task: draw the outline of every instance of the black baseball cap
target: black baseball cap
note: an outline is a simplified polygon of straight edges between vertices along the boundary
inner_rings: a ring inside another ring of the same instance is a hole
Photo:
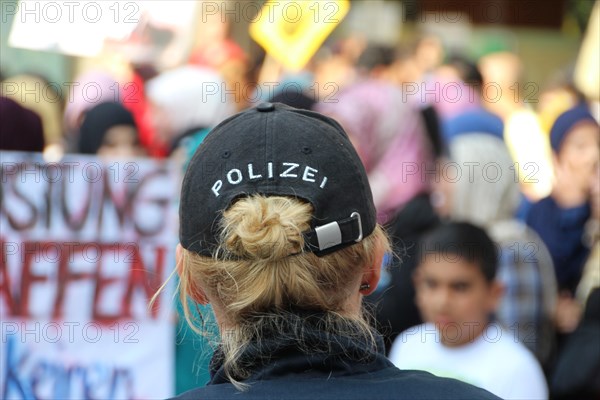
[[[211,131],[192,157],[183,180],[180,204],[180,243],[185,249],[207,256],[213,256],[218,245],[221,214],[239,198],[255,194],[289,196],[302,199],[311,204],[314,210],[310,230],[304,233],[305,249],[321,256],[354,244],[372,233],[376,225],[376,213],[366,172],[354,148],[343,129],[335,120],[313,111],[296,109],[280,103],[262,103],[256,107],[237,114],[223,121]]]

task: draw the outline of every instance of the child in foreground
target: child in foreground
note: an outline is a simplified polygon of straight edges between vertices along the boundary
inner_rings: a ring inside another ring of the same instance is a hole
[[[395,341],[390,352],[390,360],[401,369],[425,370],[439,376],[455,378],[486,389],[504,399],[548,399],[548,391],[542,370],[535,358],[517,339],[513,333],[493,321],[493,314],[502,296],[502,286],[495,278],[497,267],[497,251],[495,245],[484,230],[469,223],[455,222],[440,226],[432,231],[424,238],[420,248],[419,263],[414,275],[417,305],[426,323],[406,330]]]

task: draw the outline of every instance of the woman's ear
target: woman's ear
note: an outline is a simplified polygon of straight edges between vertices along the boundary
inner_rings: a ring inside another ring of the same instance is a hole
[[[191,277],[187,274],[184,275],[184,266],[183,253],[184,249],[179,243],[176,248],[176,269],[182,283],[186,285],[189,289],[188,294],[196,303],[204,305],[209,304],[208,299],[203,289],[195,282],[191,281]]]
[[[381,270],[383,261],[385,254],[384,246],[378,242],[374,250],[374,256],[373,265],[369,265],[365,266],[362,277],[360,293],[365,296],[369,295],[375,291],[379,282],[381,275]]]

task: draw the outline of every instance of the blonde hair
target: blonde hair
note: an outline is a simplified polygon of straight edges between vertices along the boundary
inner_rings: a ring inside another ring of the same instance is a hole
[[[365,311],[356,316],[344,309],[348,299],[357,289],[356,285],[366,265],[376,267],[377,247],[389,252],[389,241],[381,227],[377,226],[374,232],[360,242],[322,257],[304,250],[303,232],[309,230],[312,213],[311,205],[295,198],[287,197],[254,195],[240,199],[224,212],[221,227],[220,246],[212,258],[184,250],[180,272],[179,294],[186,320],[197,333],[204,333],[190,309],[190,303],[194,305],[191,294],[201,285],[211,299],[218,301],[228,325],[227,333],[221,331],[221,345],[225,372],[230,381],[240,389],[244,386],[236,379],[246,379],[250,373],[239,360],[243,350],[253,341],[259,340],[264,329],[275,329],[278,335],[285,335],[285,330],[295,326],[287,335],[298,336],[297,324],[290,323],[290,317],[294,318],[295,310],[308,310],[325,315],[319,322],[319,328],[330,332],[363,337],[370,349],[376,349],[375,340]]]

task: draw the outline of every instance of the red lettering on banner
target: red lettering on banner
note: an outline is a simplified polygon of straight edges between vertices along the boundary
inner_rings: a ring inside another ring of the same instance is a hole
[[[70,169],[68,165],[60,165],[61,180],[45,179],[44,164],[32,162],[13,163],[15,168],[8,173],[0,167],[3,195],[10,198],[10,207],[6,206],[6,201],[0,201],[0,214],[5,215],[11,229],[17,232],[24,232],[40,228],[49,229],[54,225],[64,223],[71,233],[78,234],[85,226],[94,227],[101,233],[103,226],[116,223],[122,229],[133,229],[141,238],[155,236],[164,229],[169,210],[170,198],[163,193],[156,193],[148,197],[143,196],[143,191],[150,186],[168,178],[168,170],[164,168],[155,169],[140,177],[125,176],[125,182],[113,182],[110,166],[97,164],[97,178],[87,176],[87,169]],[[134,213],[134,205],[155,206],[160,215],[153,226],[148,227],[144,216]],[[43,202],[36,202],[27,188],[27,184],[35,184],[38,188],[43,187],[42,192],[35,194],[43,196]],[[114,213],[117,218],[105,217],[108,212]],[[77,202],[71,202],[75,195]]]
[[[24,195],[22,191],[18,189],[19,187],[16,179],[10,182],[12,185],[2,183],[3,184],[2,188],[4,192],[10,186],[15,197],[21,200],[21,205],[30,211],[24,215],[28,215],[28,218],[23,221],[9,213],[4,201],[0,201],[0,208],[4,214],[6,214],[9,224],[14,230],[19,231],[30,229],[35,226],[39,214],[33,202]],[[21,216],[24,214],[21,211]]]
[[[21,244],[19,252],[15,254],[22,263],[20,279],[20,290],[15,291],[8,272],[5,242],[0,242],[2,249],[2,258],[0,262],[0,284],[1,294],[8,306],[9,316],[31,318],[30,305],[36,283],[47,282],[56,286],[55,297],[47,300],[53,304],[51,318],[56,319],[64,318],[65,301],[69,301],[67,294],[70,287],[86,280],[90,281],[94,286],[93,300],[90,312],[92,320],[105,324],[111,324],[121,319],[131,319],[133,315],[133,296],[140,291],[148,302],[162,283],[165,266],[166,249],[162,246],[153,247],[154,269],[150,269],[141,256],[138,246],[131,246],[123,264],[129,272],[118,276],[109,276],[103,272],[102,265],[109,265],[127,247],[117,244],[94,244],[101,254],[93,260],[82,261],[74,266],[73,260],[82,260],[81,255],[94,243],[72,243],[42,242],[26,242]],[[116,314],[107,314],[101,310],[102,293],[111,286],[121,286],[123,290],[116,292],[121,294],[121,299],[115,299],[115,303],[120,305]],[[49,255],[49,249],[60,249],[57,259],[46,263],[51,269],[54,265],[55,271],[51,270],[45,274],[35,273],[34,266]],[[159,306],[158,301],[151,312],[151,318],[157,319]],[[86,265],[85,271],[79,271],[82,265]]]
[[[122,315],[111,315],[103,314],[99,311],[98,306],[100,304],[101,294],[104,288],[120,282],[120,278],[113,277],[107,278],[102,275],[101,270],[102,268],[99,260],[95,277],[96,281],[96,285],[94,293],[93,304],[92,319],[101,323],[110,324],[119,319]],[[113,254],[119,250],[119,246],[115,244],[116,245],[105,245],[103,249],[105,251],[111,250]]]
[[[131,203],[130,193],[123,192],[121,193],[115,193],[111,187],[109,178],[109,174],[104,174],[104,181],[102,193],[102,200],[98,215],[97,222],[98,230],[101,231],[105,219],[104,216],[104,204],[106,204],[110,207],[113,208],[117,215],[118,224],[121,229],[124,227],[126,217],[130,219],[131,209],[130,201]],[[127,187],[121,187],[122,191]]]
[[[53,313],[53,318],[56,319],[62,318],[63,314],[63,306],[66,289],[71,282],[93,278],[93,274],[89,273],[81,273],[73,272],[70,267],[70,260],[72,260],[75,253],[81,253],[85,248],[84,244],[80,243],[76,243],[72,246],[68,246],[65,250],[65,246],[61,246],[60,258],[58,270],[57,289]],[[41,247],[48,245],[45,242]]]
[[[0,241],[1,252],[0,259],[0,295],[4,297],[5,304],[8,306],[9,314],[13,315],[17,313],[11,292],[11,286],[10,277],[8,273],[6,261],[7,256],[6,252],[5,241]]]
[[[21,301],[20,306],[20,316],[26,317],[30,317],[29,310],[29,304],[30,292],[32,285],[36,282],[44,282],[48,280],[48,276],[39,275],[35,275],[32,270],[34,257],[37,259],[41,258],[40,251],[41,246],[36,242],[27,242],[22,244],[23,253],[22,257],[23,261],[20,296]]]
[[[61,213],[64,220],[67,225],[72,231],[76,232],[82,229],[88,218],[90,211],[93,198],[93,194],[94,184],[91,182],[87,182],[87,196],[85,199],[81,199],[77,203],[81,205],[83,202],[83,207],[75,211],[70,211],[66,200],[69,198],[68,191],[68,187],[72,187],[67,180],[63,180],[61,185],[60,198]]]

